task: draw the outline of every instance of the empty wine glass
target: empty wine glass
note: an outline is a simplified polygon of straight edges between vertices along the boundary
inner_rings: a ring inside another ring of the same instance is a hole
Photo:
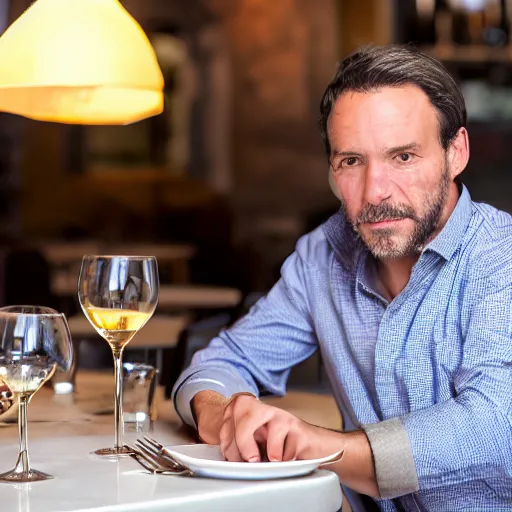
[[[156,258],[149,256],[84,256],[79,279],[79,300],[85,315],[97,331],[109,344],[113,352],[115,383],[114,419],[115,439],[113,448],[98,449],[95,453],[99,455],[119,455],[131,453],[123,444],[122,401],[122,357],[124,348],[137,332],[142,328],[152,315],[157,305],[159,284],[157,263]]]
[[[56,371],[68,371],[73,363],[73,348],[67,322],[65,316],[50,308],[34,306],[8,306],[0,309],[0,378],[18,398],[19,413],[18,417],[19,439],[20,447],[15,469],[0,475],[0,481],[9,482],[26,482],[50,479],[51,475],[30,468],[28,449],[27,420],[27,408],[32,397],[45,382],[51,378]]]

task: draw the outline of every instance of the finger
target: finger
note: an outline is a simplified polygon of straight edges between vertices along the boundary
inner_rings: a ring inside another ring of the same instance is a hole
[[[285,440],[283,454],[283,461],[291,461],[296,460],[297,456],[298,444],[298,436],[296,432],[290,431],[287,436]]]
[[[233,415],[233,408],[232,404],[229,404],[224,410],[223,415],[223,419],[226,420],[230,419]]]
[[[268,462],[267,451],[267,429],[266,424],[257,430],[254,434],[254,438],[258,446],[260,455],[260,462]]]
[[[268,431],[267,438],[267,457],[270,462],[282,461],[285,441],[288,433],[288,425],[278,420],[272,420],[267,426]]]
[[[225,459],[232,462],[239,462],[243,461],[243,460],[237,447],[235,439],[235,427],[234,423],[233,418],[228,418],[223,424],[219,432],[220,444],[221,451]]]
[[[243,460],[240,455],[239,451],[238,451],[234,437],[234,425],[232,421],[226,421],[222,426],[219,434],[220,440],[220,447],[222,454],[226,460],[234,462],[239,462]]]
[[[244,460],[240,452],[236,443],[236,440],[233,438],[227,445],[225,448],[224,455],[227,461],[234,462],[243,462]]]
[[[245,434],[242,436],[238,436],[238,428],[235,432],[235,443],[242,459],[248,462],[261,462],[260,450],[258,445],[254,438],[249,436]]]
[[[255,432],[264,425],[271,419],[273,413],[272,409],[259,408],[256,410],[249,410],[243,415],[237,416],[236,411],[234,416],[235,422],[235,438],[238,449],[243,459],[249,462],[260,462],[261,459],[258,445],[255,438]]]
[[[268,430],[266,425],[264,425],[255,431],[254,436],[255,439],[258,444],[266,443],[268,435]]]
[[[220,448],[223,455],[225,456],[225,451],[226,449],[234,438],[234,429],[233,422],[230,420],[223,422],[219,431]]]

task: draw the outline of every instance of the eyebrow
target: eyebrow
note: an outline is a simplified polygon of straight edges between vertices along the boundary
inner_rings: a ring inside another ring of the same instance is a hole
[[[332,157],[345,156],[363,156],[362,154],[356,151],[344,151],[334,150],[332,154]]]
[[[387,155],[391,155],[396,153],[405,152],[411,150],[420,150],[420,146],[417,142],[413,142],[408,144],[392,147],[387,149],[385,152]]]
[[[420,146],[417,142],[412,142],[407,144],[393,147],[389,148],[385,150],[385,154],[389,155],[393,154],[407,151],[412,150],[419,150]],[[357,151],[346,151],[334,150],[331,157],[348,156],[358,156],[362,158],[363,154]]]

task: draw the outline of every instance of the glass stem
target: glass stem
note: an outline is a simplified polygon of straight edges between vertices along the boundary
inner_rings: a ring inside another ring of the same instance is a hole
[[[122,361],[123,349],[113,349],[115,383],[114,421],[115,437],[114,450],[119,451],[123,446],[123,436],[122,405],[123,397],[122,374]]]
[[[18,412],[19,410],[18,419],[19,445],[20,445],[18,457],[14,471],[16,473],[22,473],[27,474],[30,472],[30,468],[28,452],[28,435],[27,410],[30,396],[25,394],[20,394],[19,399]]]

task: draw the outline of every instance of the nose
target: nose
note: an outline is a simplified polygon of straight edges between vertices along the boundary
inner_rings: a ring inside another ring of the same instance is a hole
[[[378,205],[390,198],[391,194],[391,184],[386,167],[384,164],[377,162],[370,162],[367,166],[365,173],[364,198],[365,202],[375,205]]]

